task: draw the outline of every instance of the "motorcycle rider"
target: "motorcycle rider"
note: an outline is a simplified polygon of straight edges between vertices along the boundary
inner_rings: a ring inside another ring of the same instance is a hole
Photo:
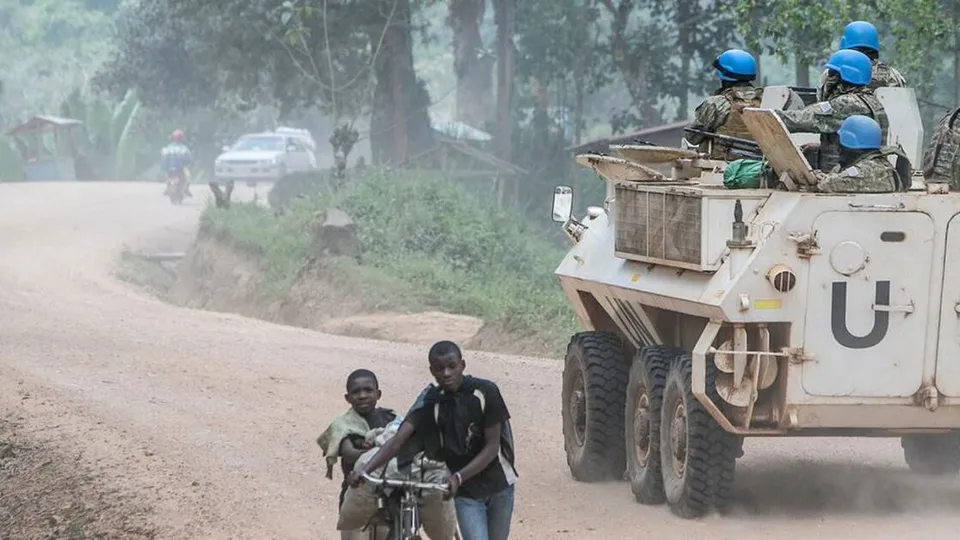
[[[176,174],[185,185],[185,193],[187,197],[192,197],[190,190],[188,166],[192,163],[192,154],[190,150],[183,141],[184,137],[183,130],[177,129],[171,133],[171,142],[161,150],[161,169],[168,174]],[[164,195],[169,195],[169,183],[165,190]]]

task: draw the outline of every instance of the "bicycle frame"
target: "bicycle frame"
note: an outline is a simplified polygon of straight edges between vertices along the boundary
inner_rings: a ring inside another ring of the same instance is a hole
[[[380,478],[375,478],[366,473],[362,475],[364,481],[381,488],[393,488],[397,491],[387,496],[382,496],[377,499],[381,509],[385,506],[390,516],[391,525],[388,536],[389,540],[421,540],[419,533],[420,526],[419,509],[419,496],[416,492],[426,490],[448,493],[449,489],[447,484],[438,484]],[[371,531],[371,538],[375,537],[376,527]]]

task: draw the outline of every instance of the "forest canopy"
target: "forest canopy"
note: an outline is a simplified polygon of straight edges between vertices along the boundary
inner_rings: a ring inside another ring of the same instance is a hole
[[[145,145],[157,145],[172,127],[183,127],[207,159],[223,144],[247,130],[298,123],[324,141],[338,124],[352,126],[361,132],[357,153],[377,163],[400,163],[433,147],[436,123],[458,121],[492,136],[491,152],[537,175],[566,174],[566,147],[598,136],[634,131],[688,118],[695,106],[717,86],[710,62],[729,47],[744,47],[760,59],[762,83],[808,86],[817,80],[823,62],[836,47],[844,24],[862,18],[877,25],[883,40],[882,58],[900,70],[917,91],[927,128],[947,109],[960,102],[960,1],[902,0],[804,2],[800,0],[212,0],[203,3],[192,0],[0,0],[0,19],[10,31],[1,38],[8,63],[2,81],[0,116],[7,125],[33,114],[58,112],[67,98],[79,91],[114,108],[132,91],[143,106],[136,123]]]

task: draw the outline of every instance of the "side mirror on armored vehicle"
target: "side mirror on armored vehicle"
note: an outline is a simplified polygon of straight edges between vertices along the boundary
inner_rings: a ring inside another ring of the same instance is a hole
[[[573,196],[572,189],[567,186],[557,186],[554,191],[552,217],[552,221],[562,223],[567,221],[571,215],[573,203]]]

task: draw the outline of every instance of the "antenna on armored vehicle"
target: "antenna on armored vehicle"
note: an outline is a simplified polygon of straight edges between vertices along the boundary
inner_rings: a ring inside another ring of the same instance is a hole
[[[748,225],[743,222],[743,210],[741,200],[736,199],[734,209],[734,219],[732,225],[732,238],[727,242],[727,246],[731,248],[737,248],[748,247],[752,244],[747,240],[748,229]]]
[[[734,207],[734,219],[732,225],[732,232],[731,237],[726,243],[731,255],[730,265],[731,277],[735,277],[742,265],[748,257],[753,245],[748,239],[748,226],[743,220],[743,209],[741,199],[736,199]]]

